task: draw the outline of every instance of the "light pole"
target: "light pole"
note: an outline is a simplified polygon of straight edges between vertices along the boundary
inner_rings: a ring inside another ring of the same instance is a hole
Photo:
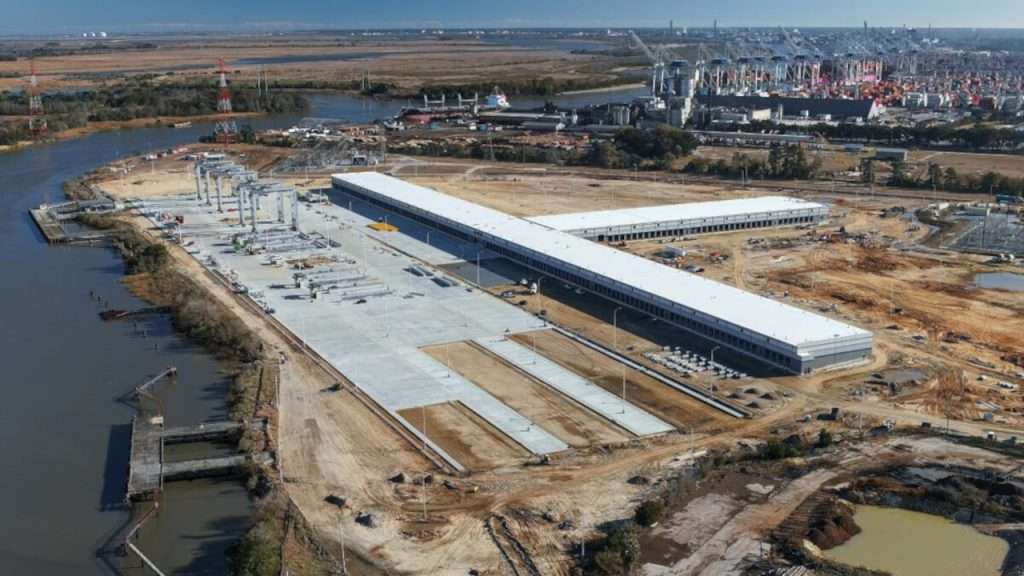
[[[347,575],[347,565],[345,537],[344,524],[343,518],[339,524],[339,528],[341,540],[342,571],[342,574]]]
[[[446,342],[445,344],[446,364],[448,373],[446,374],[449,379],[451,376],[451,370],[450,347],[450,342]]]
[[[712,370],[716,369],[715,368],[714,364],[714,357],[715,351],[720,348],[720,346],[716,346],[712,348],[710,355],[710,361],[712,366]],[[712,382],[711,387],[711,394],[713,398],[715,389],[715,384],[716,383]]]
[[[624,308],[620,306],[616,308],[613,312],[613,348],[618,352],[617,337],[617,313]]]
[[[423,429],[422,427],[423,439],[423,450],[425,455],[427,452],[427,424],[426,405],[421,406],[423,422],[422,421]],[[426,521],[427,517],[427,484],[425,475],[422,482],[422,498],[423,520]]]
[[[537,307],[538,315],[542,310],[542,302],[541,285],[544,278],[543,276],[539,276],[536,282],[537,288],[537,294],[536,292],[537,300]]]
[[[625,413],[626,407],[625,405],[626,401],[626,382],[627,384],[626,375],[626,364],[620,364],[622,371],[622,399],[624,404],[622,412]]]

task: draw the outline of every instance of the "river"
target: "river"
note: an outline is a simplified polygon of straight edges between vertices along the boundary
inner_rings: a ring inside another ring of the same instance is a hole
[[[0,263],[5,271],[0,287],[4,322],[0,326],[0,361],[4,367],[0,430],[6,463],[0,481],[0,563],[7,574],[112,574],[110,560],[96,554],[131,516],[123,504],[130,423],[134,410],[116,399],[152,374],[172,364],[179,369],[178,382],[159,388],[168,424],[180,425],[227,418],[225,367],[213,357],[175,334],[167,318],[158,317],[139,322],[138,330],[131,322],[102,323],[97,314],[102,305],[89,296],[91,291],[115,308],[132,309],[146,305],[122,287],[123,263],[112,249],[48,247],[26,213],[41,202],[61,200],[63,182],[128,153],[193,142],[211,127],[199,125],[189,129],[154,128],[102,133],[0,155]],[[226,548],[244,532],[250,522],[251,506],[243,486],[238,481],[168,483],[160,515],[144,529],[137,544],[170,573],[224,574]],[[296,118],[259,119],[254,125],[290,126]]]
[[[1001,566],[1009,548],[1008,543],[1000,538],[982,534],[971,527],[955,523],[942,517],[902,509],[871,506],[858,506],[853,519],[862,531],[844,544],[825,552],[827,558],[847,564],[885,571],[897,576],[999,576]]]
[[[328,94],[314,94],[309,97],[312,105],[311,116],[327,118],[343,119],[354,122],[371,122],[375,120],[393,117],[405,106],[421,105],[422,101],[400,99],[370,98],[355,96]],[[627,103],[638,97],[649,95],[649,88],[639,87],[629,87],[609,90],[550,96],[508,96],[513,109],[522,110],[542,108],[549,99],[564,109],[578,109],[586,106],[610,102]],[[462,94],[472,98],[473,94]],[[486,95],[480,94],[481,99]]]

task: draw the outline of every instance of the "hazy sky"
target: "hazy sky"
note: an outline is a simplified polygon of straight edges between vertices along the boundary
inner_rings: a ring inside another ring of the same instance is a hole
[[[173,27],[220,28],[231,25],[259,26],[269,28],[310,27],[337,28],[418,27],[665,26],[671,18],[677,26],[709,26],[716,17],[721,26],[817,25],[858,26],[866,19],[872,25],[884,26],[949,27],[1024,27],[1024,0],[644,0],[628,2],[617,0],[359,0],[0,0],[0,33],[22,33],[93,31],[143,31]]]

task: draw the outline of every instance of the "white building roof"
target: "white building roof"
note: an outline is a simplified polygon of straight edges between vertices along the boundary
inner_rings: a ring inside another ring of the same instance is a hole
[[[753,332],[799,348],[838,340],[870,338],[871,332],[715,281],[677,269],[489,208],[379,173],[365,172],[350,174],[334,174],[333,181],[348,183],[429,212],[435,215],[494,235],[513,243],[571,264],[670,301],[675,302]]]
[[[823,211],[827,213],[828,207],[822,204],[784,196],[762,196],[758,197],[692,203],[573,213],[532,217],[528,219],[556,230],[567,231],[626,227],[635,225],[668,222],[710,219],[734,219],[756,214],[771,213],[788,213],[812,210]]]

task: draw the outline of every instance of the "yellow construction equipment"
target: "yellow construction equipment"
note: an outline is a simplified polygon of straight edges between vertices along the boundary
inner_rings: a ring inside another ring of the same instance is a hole
[[[375,222],[368,225],[371,229],[382,232],[396,232],[399,230],[396,226],[383,222]]]

